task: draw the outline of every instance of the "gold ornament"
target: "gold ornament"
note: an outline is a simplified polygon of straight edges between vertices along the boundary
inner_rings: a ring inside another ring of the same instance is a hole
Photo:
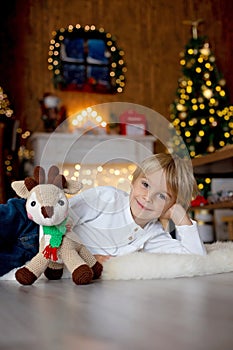
[[[221,86],[225,86],[226,84],[226,83],[225,79],[221,79],[219,82],[219,83]]]
[[[185,111],[186,109],[182,104],[178,103],[176,107],[178,111]]]
[[[215,150],[215,146],[214,148],[213,144],[210,144],[207,149],[208,154],[209,153],[213,153]]]
[[[213,95],[213,91],[211,89],[207,89],[207,87],[203,92],[204,97],[208,99],[210,99]]]
[[[180,119],[182,120],[186,119],[187,115],[187,113],[185,112],[181,112],[179,115]]]
[[[201,54],[205,56],[209,56],[210,54],[210,52],[209,43],[205,43],[202,49],[200,49]]]

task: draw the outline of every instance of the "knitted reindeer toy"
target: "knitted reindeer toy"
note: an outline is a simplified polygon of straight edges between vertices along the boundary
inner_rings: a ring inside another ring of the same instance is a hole
[[[22,181],[13,181],[12,187],[18,196],[26,199],[26,209],[28,218],[40,225],[40,229],[43,233],[41,238],[39,251],[37,255],[23,267],[17,270],[15,276],[17,281],[23,285],[30,285],[34,283],[43,272],[49,280],[56,280],[61,278],[63,273],[63,265],[70,271],[74,283],[78,285],[85,284],[89,284],[92,280],[100,277],[102,272],[102,266],[88,250],[85,246],[75,240],[70,238],[73,234],[66,228],[68,217],[68,200],[65,194],[73,194],[78,192],[82,187],[79,182],[71,180],[67,180],[63,175],[59,174],[59,170],[56,166],[52,166],[48,172],[48,179],[47,183],[44,169],[38,165],[34,170],[34,177],[29,177]]]

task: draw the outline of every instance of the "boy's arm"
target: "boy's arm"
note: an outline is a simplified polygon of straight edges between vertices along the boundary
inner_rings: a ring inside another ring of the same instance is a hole
[[[185,209],[179,204],[175,203],[159,218],[163,220],[165,219],[170,220],[172,220],[176,226],[190,225],[191,227],[192,223],[192,222]]]
[[[196,254],[205,255],[206,251],[205,247],[199,235],[197,223],[193,220],[191,220],[185,209],[179,204],[176,203],[170,207],[159,219],[162,224],[164,228],[164,233],[151,239],[147,241],[144,247],[144,250],[149,252],[168,253]],[[167,220],[172,220],[175,226],[176,232],[176,239],[170,239],[172,238],[167,232],[165,225]]]

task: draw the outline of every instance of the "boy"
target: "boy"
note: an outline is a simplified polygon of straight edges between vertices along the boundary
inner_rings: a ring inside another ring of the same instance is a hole
[[[112,187],[97,187],[84,191],[70,199],[70,213],[73,223],[74,238],[82,241],[96,257],[100,263],[112,256],[122,255],[141,250],[153,253],[206,254],[205,248],[199,236],[196,222],[190,219],[186,211],[196,188],[196,184],[191,167],[188,162],[175,156],[163,154],[156,154],[146,159],[134,172],[130,194]],[[5,204],[0,204],[0,276],[24,264],[38,252],[39,240],[39,226],[29,219],[26,212],[24,199],[12,198]],[[176,240],[166,231],[167,223],[170,219],[174,222],[176,230]]]
[[[158,253],[198,254],[203,255],[207,253],[199,235],[196,222],[190,219],[187,213],[187,209],[194,194],[196,194],[196,184],[191,167],[188,160],[183,160],[178,157],[165,154],[155,154],[144,160],[141,165],[134,172],[130,194],[112,187],[106,186],[93,188],[76,195],[70,199],[70,215],[73,221],[73,230],[76,234],[78,239],[82,241],[101,263],[112,256],[122,255],[141,250],[147,252]],[[176,240],[166,231],[167,224],[170,220],[174,223],[176,230]]]

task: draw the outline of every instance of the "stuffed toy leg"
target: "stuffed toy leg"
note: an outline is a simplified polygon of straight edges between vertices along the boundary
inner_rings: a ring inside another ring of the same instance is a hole
[[[86,274],[86,279],[98,279],[101,275],[103,267],[102,266],[89,251],[85,246],[72,240],[67,237],[63,237],[63,243],[60,250],[60,255],[62,259],[64,264],[72,276],[74,283],[79,284],[85,284],[81,282],[85,280],[84,275]],[[51,280],[61,279],[63,272],[63,264],[59,264],[55,262],[50,261],[44,273],[47,278]],[[79,266],[79,268],[76,267]]]
[[[23,267],[17,270],[16,274],[16,278],[18,282],[24,285],[32,285],[41,275],[44,271],[46,278],[53,280],[61,279],[63,272],[63,266],[65,265],[70,272],[74,283],[78,285],[90,283],[92,279],[96,279],[99,278],[102,272],[102,266],[88,250],[82,244],[73,241],[67,237],[63,237],[63,241],[58,253],[60,258],[62,259],[62,262],[56,262],[46,258],[43,253],[45,245],[44,243],[45,239],[42,236],[39,253],[29,262]]]

